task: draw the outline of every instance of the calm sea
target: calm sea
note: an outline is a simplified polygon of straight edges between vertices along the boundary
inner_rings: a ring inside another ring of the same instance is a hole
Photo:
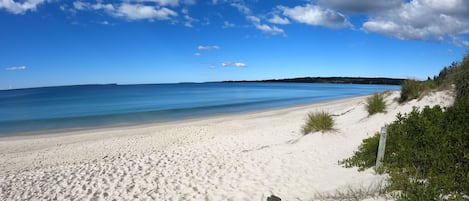
[[[400,86],[341,84],[271,83],[209,83],[191,84],[163,84],[141,85],[90,85],[37,88],[0,91],[0,136],[22,135],[84,128],[120,125],[129,125],[150,122],[159,122],[186,119],[186,118],[251,111],[290,106],[342,98],[365,95],[386,90],[398,90]]]

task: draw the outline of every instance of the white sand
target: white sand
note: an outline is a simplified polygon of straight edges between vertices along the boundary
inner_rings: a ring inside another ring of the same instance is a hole
[[[285,200],[311,200],[319,193],[326,193],[349,187],[368,186],[383,180],[384,176],[374,174],[371,169],[361,173],[354,168],[344,168],[338,165],[338,161],[351,156],[363,139],[373,135],[384,125],[393,121],[397,113],[409,112],[413,106],[438,105],[446,106],[452,103],[451,95],[446,92],[437,92],[418,101],[415,100],[403,105],[398,104],[393,100],[399,96],[399,92],[394,92],[386,98],[388,105],[387,113],[368,116],[365,107],[366,97],[359,97],[297,107],[245,114],[223,116],[189,121],[108,129],[102,129],[65,133],[59,135],[7,138],[0,138],[0,200],[65,200],[201,200],[266,200],[267,196],[274,194]],[[300,131],[308,112],[325,110],[335,115],[337,132],[319,133],[303,136]]]

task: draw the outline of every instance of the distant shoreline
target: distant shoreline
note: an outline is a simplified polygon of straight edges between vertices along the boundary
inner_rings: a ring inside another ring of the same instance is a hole
[[[183,84],[193,84],[216,83],[228,83],[267,82],[292,83],[318,83],[341,84],[366,84],[389,85],[402,85],[400,84],[407,79],[396,78],[376,77],[300,77],[298,78],[269,79],[265,80],[234,80],[218,81],[196,82],[189,82],[167,83],[152,83],[130,84],[109,83],[101,84],[81,84],[61,85],[43,86],[20,88],[0,89],[0,91],[19,90],[31,89],[42,88],[67,87],[100,86],[114,86],[118,85],[120,86],[141,85],[160,85]]]
[[[292,83],[318,83],[341,84],[367,84],[390,85],[400,85],[407,79],[395,78],[390,78],[378,77],[374,78],[362,77],[302,77],[298,78],[275,79],[261,80],[251,80],[229,81],[223,81],[227,83],[236,82],[271,82]]]

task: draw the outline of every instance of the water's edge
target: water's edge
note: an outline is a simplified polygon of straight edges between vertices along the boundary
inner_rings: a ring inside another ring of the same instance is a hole
[[[158,89],[149,89],[145,86],[139,88],[123,89],[116,86],[109,86],[105,89],[90,88],[104,94],[109,92],[110,96],[97,98],[84,91],[80,95],[70,98],[71,95],[64,95],[57,92],[38,95],[34,93],[34,98],[25,99],[32,102],[40,100],[35,106],[39,112],[35,112],[42,116],[32,118],[27,115],[22,119],[0,120],[0,137],[38,135],[101,128],[141,125],[151,123],[161,123],[225,115],[253,112],[306,105],[322,102],[367,95],[372,93],[386,90],[388,88],[381,86],[377,87],[356,85],[335,85],[273,84],[267,84],[250,84],[190,85],[180,85],[167,87],[153,86]],[[85,106],[84,110],[91,110],[87,107],[105,108],[111,112],[99,113],[93,115],[57,116],[45,114],[42,104],[54,111],[54,107],[60,108],[65,106],[78,108],[75,112]],[[141,110],[137,109],[140,103],[147,104],[149,99],[151,103],[160,101],[159,105],[151,105]],[[3,103],[16,103],[14,97],[3,94]],[[132,105],[131,109],[123,110],[121,105]],[[2,106],[2,97],[0,93],[0,106]],[[10,114],[14,114],[15,110],[9,110]],[[108,101],[109,97],[116,100]],[[132,99],[125,101],[118,100],[123,99]],[[72,100],[67,103],[67,98]],[[78,92],[84,88],[78,88]],[[101,103],[95,106],[96,102]],[[239,93],[234,95],[229,93]],[[184,98],[189,100],[179,100]]]

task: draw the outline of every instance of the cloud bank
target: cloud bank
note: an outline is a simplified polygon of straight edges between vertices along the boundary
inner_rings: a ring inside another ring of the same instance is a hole
[[[343,12],[350,13],[369,13],[378,12],[399,7],[403,2],[403,0],[318,0],[318,4],[325,7]]]
[[[469,33],[469,1],[465,0],[410,0],[406,1],[402,0],[319,0],[314,3],[309,3],[305,5],[300,5],[292,7],[278,6],[277,8],[284,16],[297,22],[312,26],[322,26],[330,28],[345,28],[359,26],[362,31],[377,33],[404,40],[434,40],[441,41],[449,38],[455,45],[464,46],[468,43],[458,37]],[[352,25],[348,19],[359,15],[366,16],[367,19],[362,24]],[[272,19],[272,24],[279,19]]]
[[[402,4],[398,7],[375,14],[371,15],[370,19],[362,25],[363,30],[370,32],[375,32],[402,39],[429,40],[442,40],[446,37],[452,37],[469,33],[469,1],[465,0],[414,0]]]
[[[21,15],[39,10],[43,4],[60,4],[60,8],[64,11],[69,11],[74,14],[78,12],[92,12],[130,21],[145,20],[151,21],[158,20],[165,20],[172,24],[177,24],[192,28],[196,26],[201,20],[210,21],[204,12],[190,12],[195,4],[210,7],[206,9],[230,8],[244,16],[245,22],[249,25],[244,25],[236,18],[231,18],[220,13],[222,20],[219,27],[224,28],[235,27],[235,22],[237,28],[254,28],[268,35],[278,35],[285,36],[289,26],[295,23],[310,26],[320,26],[335,29],[355,29],[370,33],[376,33],[404,40],[425,40],[448,41],[459,46],[469,46],[467,39],[463,39],[469,32],[469,0],[319,0],[290,2],[289,6],[275,5],[265,8],[263,2],[259,1],[248,2],[241,0],[212,0],[211,3],[198,2],[194,0],[121,0],[117,1],[107,0],[76,0],[72,1],[54,0],[0,0],[0,11]],[[190,16],[188,13],[196,14],[199,16]],[[255,12],[262,9],[262,13]],[[263,7],[259,10],[256,6]]]

